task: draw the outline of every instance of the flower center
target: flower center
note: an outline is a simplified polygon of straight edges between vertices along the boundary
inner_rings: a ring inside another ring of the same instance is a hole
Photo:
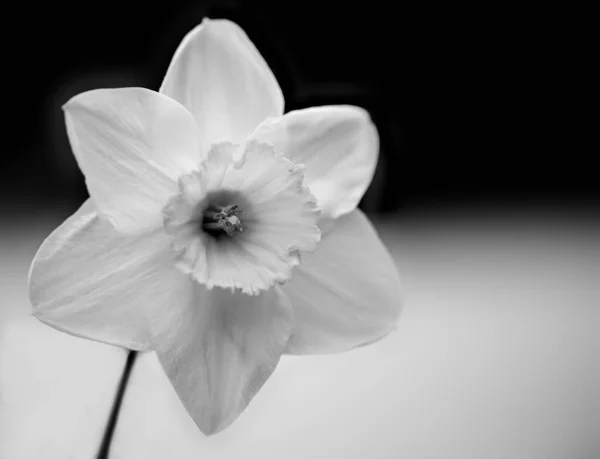
[[[205,232],[215,237],[219,237],[224,233],[230,236],[234,236],[237,231],[242,232],[243,230],[242,222],[238,215],[243,212],[242,211],[237,204],[223,206],[212,204],[203,212],[202,228]]]
[[[272,145],[249,140],[243,147],[225,142],[213,145],[199,168],[178,178],[179,192],[164,207],[164,230],[171,236],[175,264],[183,273],[191,275],[195,281],[209,288],[240,289],[244,294],[255,295],[290,279],[293,271],[301,262],[300,252],[313,252],[322,235],[317,224],[320,213],[315,199],[303,184],[303,167],[293,163],[275,151]]]

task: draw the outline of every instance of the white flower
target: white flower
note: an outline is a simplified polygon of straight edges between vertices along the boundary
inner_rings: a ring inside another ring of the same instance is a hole
[[[206,435],[221,431],[236,419],[274,370],[282,353],[299,354],[338,352],[378,340],[394,329],[399,310],[399,281],[394,263],[366,217],[356,207],[372,178],[378,155],[378,135],[365,110],[350,106],[323,106],[283,114],[283,95],[267,64],[242,30],[227,20],[206,20],[186,36],[173,59],[159,93],[140,88],[94,90],[74,97],[64,107],[69,140],[92,197],[44,241],[30,269],[30,294],[35,316],[46,324],[71,334],[135,350],[154,350],[189,414]]]

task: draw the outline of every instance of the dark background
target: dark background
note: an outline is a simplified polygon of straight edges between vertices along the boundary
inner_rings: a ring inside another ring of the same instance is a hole
[[[492,206],[555,205],[573,207],[598,203],[598,195],[593,189],[596,179],[590,152],[578,147],[567,127],[574,113],[568,107],[573,82],[565,78],[565,66],[576,64],[559,11],[549,17],[546,11],[504,6],[446,6],[374,1],[336,3],[312,0],[289,2],[280,0],[191,2],[173,0],[157,3],[112,1],[31,5],[23,1],[4,8],[8,24],[2,31],[4,69],[3,76],[4,139],[0,190],[5,203],[81,201],[87,192],[69,148],[60,106],[76,93],[100,87],[141,86],[157,90],[175,49],[185,34],[206,16],[230,18],[241,25],[267,60],[284,91],[287,110],[325,104],[347,103],[366,107],[378,127],[381,139],[381,157],[374,183],[361,206],[376,213],[462,206]]]

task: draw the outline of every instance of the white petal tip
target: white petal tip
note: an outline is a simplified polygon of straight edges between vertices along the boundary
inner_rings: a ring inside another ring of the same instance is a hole
[[[71,109],[85,106],[85,104],[81,103],[83,99],[84,100],[102,91],[102,89],[96,89],[92,90],[86,91],[77,94],[73,96],[66,102],[60,108],[67,114]]]

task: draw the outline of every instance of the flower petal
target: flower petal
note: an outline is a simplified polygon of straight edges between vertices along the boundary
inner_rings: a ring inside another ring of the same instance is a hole
[[[219,432],[231,424],[246,407],[274,370],[288,339],[292,323],[292,310],[289,301],[277,287],[256,296],[248,296],[241,293],[234,293],[218,288],[209,291],[197,283],[196,292],[196,303],[187,313],[188,320],[184,321],[169,348],[158,351],[159,359],[189,414],[204,433],[208,435]]]
[[[178,176],[195,168],[201,160],[201,147],[196,126],[191,114],[177,102],[161,94],[141,88],[94,90],[77,95],[64,105],[68,134],[73,151],[80,167],[85,176],[89,192],[99,212],[108,218],[118,230],[129,233],[157,226],[161,221],[161,209],[177,188],[176,180]]]
[[[251,134],[262,121],[269,117],[277,117],[283,114],[284,100],[281,90],[273,74],[259,52],[239,26],[228,20],[205,20],[184,38],[173,58],[161,87],[160,92],[180,102],[193,113],[204,138],[211,144],[223,141],[242,142]]]
[[[371,182],[378,159],[379,143],[378,133],[367,112],[360,108],[352,106],[323,106],[289,112],[281,118],[268,120],[261,124],[252,137],[272,144],[293,162],[306,165],[305,182],[317,199],[323,210],[323,216],[336,218],[355,209]]]
[[[157,232],[140,238],[121,235],[97,215],[89,199],[75,214],[68,219],[47,238],[38,251],[31,265],[29,277],[29,293],[35,316],[43,322],[55,328],[73,335],[135,350],[153,349],[160,340],[168,339],[168,334],[172,332],[174,321],[180,320],[181,307],[185,304],[191,291],[191,282],[171,265],[168,240]]]
[[[291,300],[294,310],[294,327],[285,353],[301,354],[340,352],[381,339],[395,329],[400,307],[399,278],[395,264],[365,215],[358,209],[337,220],[330,232],[326,233],[316,251],[303,256],[303,261],[290,281],[281,288]]]

